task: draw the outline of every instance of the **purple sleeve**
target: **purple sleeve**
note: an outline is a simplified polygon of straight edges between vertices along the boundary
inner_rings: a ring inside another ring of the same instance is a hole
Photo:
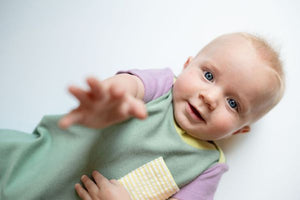
[[[228,166],[226,164],[222,163],[217,163],[219,164],[214,165],[205,171],[193,181],[182,188],[181,188],[179,192],[174,195],[173,198],[175,198],[179,200],[212,200],[214,199],[214,195],[221,177],[225,171],[226,172],[228,170]]]
[[[158,69],[140,70],[136,69],[125,71],[120,71],[116,74],[125,73],[127,73],[138,76],[142,81],[144,85],[145,91],[144,98],[144,102],[148,102],[157,98],[163,95],[168,92],[171,88],[173,84],[174,75],[172,71],[168,68],[163,68],[165,69]]]

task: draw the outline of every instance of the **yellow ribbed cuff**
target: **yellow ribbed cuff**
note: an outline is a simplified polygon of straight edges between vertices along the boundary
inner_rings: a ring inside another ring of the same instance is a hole
[[[132,200],[163,200],[167,199],[177,192],[179,189],[167,166],[164,161],[162,157],[160,157],[140,167],[118,180],[127,190],[130,193]]]

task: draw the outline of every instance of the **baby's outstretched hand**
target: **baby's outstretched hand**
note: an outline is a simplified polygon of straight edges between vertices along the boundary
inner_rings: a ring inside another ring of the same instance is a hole
[[[84,188],[79,184],[75,184],[75,189],[80,198],[84,200],[129,200],[131,199],[129,194],[127,191],[118,181],[114,180],[109,180],[107,179],[97,171],[92,172],[93,179],[94,177],[95,182],[93,181],[88,177],[84,175],[82,176],[81,180],[85,188]]]
[[[87,126],[91,128],[103,128],[108,126],[125,120],[131,117],[135,117],[141,119],[143,119],[147,117],[146,109],[143,101],[134,97],[127,92],[119,85],[114,84],[106,85],[102,82],[90,77],[86,80],[91,90],[87,91],[80,88],[73,86],[69,87],[69,92],[76,98],[79,100],[80,104],[77,108],[73,110],[62,118],[59,123],[60,127],[65,129],[74,124],[79,124]]]

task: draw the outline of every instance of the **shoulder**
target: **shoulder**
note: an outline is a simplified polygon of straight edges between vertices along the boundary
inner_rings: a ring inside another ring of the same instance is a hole
[[[161,69],[142,69],[144,70],[137,69],[133,69],[125,71],[119,71],[118,74],[121,73],[128,73],[136,76],[140,78],[143,83],[145,90],[144,99],[145,103],[153,100],[165,94],[172,88],[174,80],[175,75],[174,74],[170,68],[163,68]]]

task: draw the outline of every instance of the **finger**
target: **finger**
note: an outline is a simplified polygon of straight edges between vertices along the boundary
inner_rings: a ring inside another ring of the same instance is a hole
[[[120,182],[114,179],[111,179],[110,182],[111,183],[114,185],[118,186],[121,185]]]
[[[139,119],[143,119],[147,118],[147,112],[144,102],[141,101],[136,99],[130,99],[129,102],[129,106],[128,111],[130,115]]]
[[[80,101],[80,103],[86,106],[89,106],[91,103],[91,101],[89,97],[87,92],[84,90],[82,90],[82,89],[75,86],[70,86],[69,88],[69,92],[76,98]]]
[[[92,200],[91,196],[90,196],[86,190],[79,184],[77,184],[79,183],[75,184],[75,189],[79,197],[84,200]]]
[[[105,185],[109,183],[108,179],[107,179],[101,174],[97,171],[93,171],[92,175],[96,183],[100,189]]]
[[[115,84],[112,84],[109,91],[110,91],[111,98],[114,99],[119,99],[123,98],[125,94],[125,90],[119,86]]]
[[[72,111],[59,120],[59,127],[63,129],[66,129],[70,127],[71,125],[76,124],[81,122],[83,118],[83,115],[79,112],[76,110],[74,110]]]
[[[110,116],[112,119],[109,120],[114,120],[121,121],[126,119],[130,117],[135,117],[141,119],[145,119],[147,116],[147,114],[145,106],[142,102],[129,95],[125,95],[127,96],[123,98],[125,99],[119,100],[121,101],[121,105],[119,105],[117,110],[115,114]]]
[[[103,96],[104,89],[103,86],[100,81],[99,82],[96,78],[90,77],[88,77],[87,80],[87,82],[91,90],[91,92],[94,98],[99,99],[101,99]]]
[[[97,193],[97,192],[99,189],[95,183],[88,177],[85,175],[84,174],[81,178],[81,180],[86,188],[90,194],[94,194]]]

